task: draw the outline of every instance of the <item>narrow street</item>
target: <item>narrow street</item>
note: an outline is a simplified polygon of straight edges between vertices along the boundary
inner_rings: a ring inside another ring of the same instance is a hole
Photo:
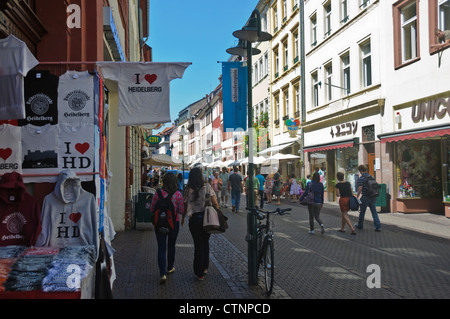
[[[314,235],[308,234],[309,226],[307,208],[283,200],[281,207],[293,207],[290,215],[275,218],[275,287],[270,299],[403,299],[419,298],[430,299],[448,298],[450,291],[450,238],[434,229],[444,229],[450,226],[450,220],[438,215],[422,214],[412,217],[399,214],[379,214],[383,227],[380,233],[374,232],[370,214],[366,214],[365,228],[355,236],[338,232],[341,223],[338,206],[331,204],[325,204],[321,214],[326,231],[323,235],[318,232]],[[114,294],[117,299],[127,298],[222,299],[264,299],[263,278],[259,276],[259,286],[248,286],[247,268],[246,213],[233,214],[230,209],[224,209],[229,219],[230,229],[224,234],[211,236],[210,272],[204,282],[197,282],[192,273],[193,243],[187,226],[182,228],[177,242],[176,271],[164,286],[159,285],[156,261],[156,242],[153,232],[140,230],[119,233],[113,243],[116,252],[114,256],[117,272]],[[371,288],[373,270],[370,265],[379,265],[380,288]],[[273,209],[275,205],[265,205],[266,210]],[[356,222],[355,213],[351,213],[352,222]]]

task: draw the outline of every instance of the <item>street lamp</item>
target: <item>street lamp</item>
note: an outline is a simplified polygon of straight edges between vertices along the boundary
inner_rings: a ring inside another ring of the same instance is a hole
[[[248,185],[250,190],[248,193],[249,198],[248,201],[249,210],[247,214],[247,232],[248,234],[246,239],[248,243],[248,261],[249,285],[257,285],[258,281],[257,246],[257,234],[256,215],[254,211],[255,205],[255,201],[253,189],[254,168],[253,157],[253,142],[252,121],[253,117],[252,110],[252,55],[260,54],[260,50],[252,48],[252,43],[268,41],[272,39],[272,35],[261,30],[261,20],[259,11],[255,9],[244,27],[240,30],[233,32],[233,35],[240,40],[238,47],[228,49],[227,52],[231,54],[236,54],[231,52],[240,52],[236,55],[247,57],[247,75],[248,95],[247,99],[248,121],[248,129],[249,153],[248,160],[249,164]],[[244,44],[245,40],[246,52],[243,50]]]

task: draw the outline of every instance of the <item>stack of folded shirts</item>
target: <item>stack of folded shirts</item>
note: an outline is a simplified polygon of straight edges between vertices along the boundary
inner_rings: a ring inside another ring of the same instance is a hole
[[[4,284],[5,290],[8,291],[32,291],[41,289],[42,285],[42,281],[48,273],[48,270],[55,255],[58,251],[58,249],[43,247],[37,248],[30,248],[24,251],[22,254],[11,267],[8,277]]]
[[[47,276],[43,279],[42,286],[42,290],[46,292],[71,292],[79,290],[81,285],[81,281],[87,276],[95,264],[96,254],[95,246],[71,246],[69,247],[61,248],[59,252],[52,261],[51,267],[48,272]]]

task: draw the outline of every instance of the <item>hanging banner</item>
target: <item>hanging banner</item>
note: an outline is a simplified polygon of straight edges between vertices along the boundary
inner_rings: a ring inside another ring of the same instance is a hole
[[[222,79],[223,101],[223,127],[225,132],[240,130],[247,131],[247,67],[241,62],[222,62]]]
[[[119,100],[119,126],[126,126],[143,125],[165,123],[171,122],[170,113],[170,81],[178,78],[182,78],[185,70],[191,63],[129,62],[97,62],[97,66],[104,78],[118,82]]]

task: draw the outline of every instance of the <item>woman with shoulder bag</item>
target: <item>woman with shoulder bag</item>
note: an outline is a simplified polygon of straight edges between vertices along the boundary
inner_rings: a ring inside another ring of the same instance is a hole
[[[201,169],[196,167],[190,171],[189,176],[188,183],[185,190],[184,199],[184,212],[182,216],[181,225],[183,226],[187,213],[189,220],[189,229],[193,238],[194,244],[194,257],[193,268],[198,280],[203,280],[209,266],[209,242],[210,234],[203,230],[203,220],[206,203],[206,193],[210,195],[211,202],[214,208],[219,209],[216,194],[215,192],[209,183],[205,183]]]
[[[345,224],[348,224],[351,229],[351,234],[356,235],[355,230],[349,218],[348,213],[350,209],[349,201],[351,196],[354,196],[349,182],[344,180],[344,175],[342,172],[338,172],[337,175],[338,182],[335,187],[336,187],[336,196],[339,197],[339,204],[342,215],[342,221],[341,228],[338,232],[345,232]]]

